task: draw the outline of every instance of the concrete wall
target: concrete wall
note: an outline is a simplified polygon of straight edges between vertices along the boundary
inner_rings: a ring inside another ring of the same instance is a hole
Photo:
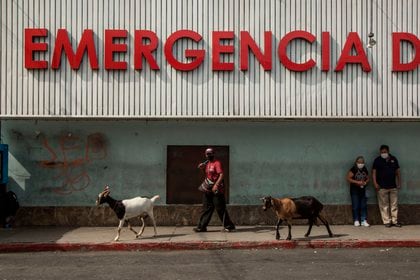
[[[241,122],[207,121],[47,121],[11,120],[1,122],[1,141],[10,145],[9,166],[10,188],[17,193],[22,206],[92,206],[98,193],[105,184],[111,184],[114,198],[159,194],[162,198],[158,204],[164,204],[166,200],[166,145],[188,145],[209,144],[230,146],[230,202],[234,205],[259,205],[258,198],[264,195],[284,196],[315,195],[325,204],[340,205],[350,204],[350,198],[345,176],[356,156],[365,155],[369,169],[381,143],[385,143],[391,146],[391,153],[398,157],[402,170],[403,183],[400,198],[401,204],[420,204],[420,150],[417,145],[420,134],[420,123],[416,122]],[[369,203],[377,203],[374,196]]]

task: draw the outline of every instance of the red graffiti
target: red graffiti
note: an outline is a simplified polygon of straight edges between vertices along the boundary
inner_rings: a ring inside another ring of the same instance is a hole
[[[58,185],[48,189],[52,190],[54,193],[62,195],[68,195],[74,192],[82,191],[89,186],[91,179],[88,172],[88,166],[95,160],[101,160],[107,157],[106,143],[103,135],[99,133],[90,134],[84,139],[69,133],[69,134],[60,136],[58,140],[58,148],[55,150],[46,137],[43,140],[43,146],[48,152],[51,157],[47,160],[43,160],[39,163],[41,167],[56,171],[56,173],[52,179],[57,182]]]

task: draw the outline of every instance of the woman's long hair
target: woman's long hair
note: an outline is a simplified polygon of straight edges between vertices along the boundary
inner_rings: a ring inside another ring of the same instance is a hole
[[[356,169],[357,168],[357,164],[358,160],[362,159],[365,165],[365,160],[363,156],[358,156],[355,160],[353,165]]]

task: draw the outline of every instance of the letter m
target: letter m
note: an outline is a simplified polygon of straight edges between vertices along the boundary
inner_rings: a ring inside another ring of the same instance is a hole
[[[59,69],[61,62],[61,56],[64,51],[68,59],[71,68],[75,70],[79,69],[81,63],[85,52],[87,52],[90,63],[91,69],[99,69],[98,60],[93,37],[93,31],[89,29],[85,29],[80,40],[76,53],[74,53],[67,33],[66,29],[58,29],[55,43],[51,66],[54,69]]]

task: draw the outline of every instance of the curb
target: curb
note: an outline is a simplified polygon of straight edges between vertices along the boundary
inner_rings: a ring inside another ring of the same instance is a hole
[[[316,249],[328,248],[330,249],[337,248],[381,248],[404,247],[420,247],[420,240],[344,240],[326,241],[322,240],[312,241],[260,241],[216,242],[160,242],[138,243],[10,243],[0,244],[0,253],[29,252],[36,252],[59,251],[67,252],[74,251],[159,251],[182,250],[210,250],[233,249]]]

